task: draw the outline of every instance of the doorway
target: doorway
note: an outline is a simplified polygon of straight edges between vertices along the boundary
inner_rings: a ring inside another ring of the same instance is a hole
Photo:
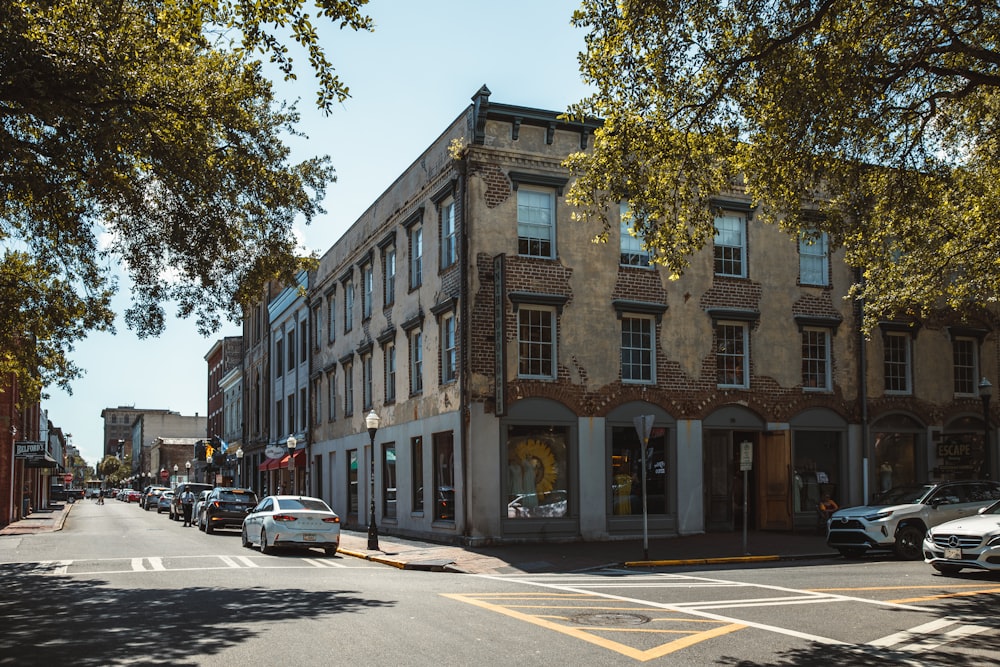
[[[711,430],[706,432],[705,445],[705,479],[704,483],[706,516],[705,521],[706,531],[721,532],[742,528],[744,511],[744,476],[746,480],[746,515],[748,528],[758,528],[756,460],[758,461],[758,434],[751,431]],[[740,469],[740,442],[751,442],[756,466],[745,474]]]

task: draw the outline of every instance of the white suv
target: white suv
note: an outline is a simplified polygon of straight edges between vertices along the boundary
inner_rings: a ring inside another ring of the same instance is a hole
[[[980,480],[939,482],[894,488],[878,497],[872,505],[842,509],[835,512],[828,522],[827,544],[836,549],[846,558],[857,558],[869,551],[892,551],[900,558],[907,560],[923,559],[922,544],[927,529],[945,522],[976,514],[978,510],[1000,499],[1000,483]]]

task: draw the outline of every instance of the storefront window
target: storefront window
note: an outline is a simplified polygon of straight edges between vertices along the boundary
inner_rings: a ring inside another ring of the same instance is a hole
[[[815,513],[824,495],[829,494],[838,504],[843,502],[840,484],[840,434],[836,432],[808,431],[796,431],[794,443],[793,488],[793,511]]]
[[[568,517],[569,467],[567,456],[569,433],[568,427],[509,426],[507,436],[507,517],[513,519]]]
[[[981,419],[962,417],[947,425],[941,438],[933,449],[935,455],[932,474],[935,479],[950,480],[977,479],[985,473],[985,455],[983,423]]]
[[[617,516],[642,514],[642,445],[634,427],[613,427],[612,432],[612,444],[610,465],[611,481],[612,514]],[[645,467],[647,514],[666,514],[667,480],[666,449],[667,428],[654,428],[651,433],[646,454]]]
[[[878,493],[884,492],[894,487],[916,483],[916,434],[910,433],[875,432],[874,436],[876,475]]]
[[[359,507],[358,486],[358,450],[352,449],[347,452],[348,468],[348,484],[349,488],[348,495],[348,513],[356,515]]]

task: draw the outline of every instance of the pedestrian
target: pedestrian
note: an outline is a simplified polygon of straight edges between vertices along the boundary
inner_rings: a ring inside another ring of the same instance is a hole
[[[194,495],[188,486],[181,495],[181,502],[183,510],[183,526],[188,527],[192,526],[192,512],[194,500]]]

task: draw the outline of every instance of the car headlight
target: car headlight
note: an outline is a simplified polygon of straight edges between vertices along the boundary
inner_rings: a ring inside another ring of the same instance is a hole
[[[987,542],[985,546],[995,546],[1000,545],[1000,534],[992,536]]]
[[[877,521],[885,519],[892,515],[892,511],[890,510],[888,511],[882,511],[864,516],[865,520],[870,521]]]

